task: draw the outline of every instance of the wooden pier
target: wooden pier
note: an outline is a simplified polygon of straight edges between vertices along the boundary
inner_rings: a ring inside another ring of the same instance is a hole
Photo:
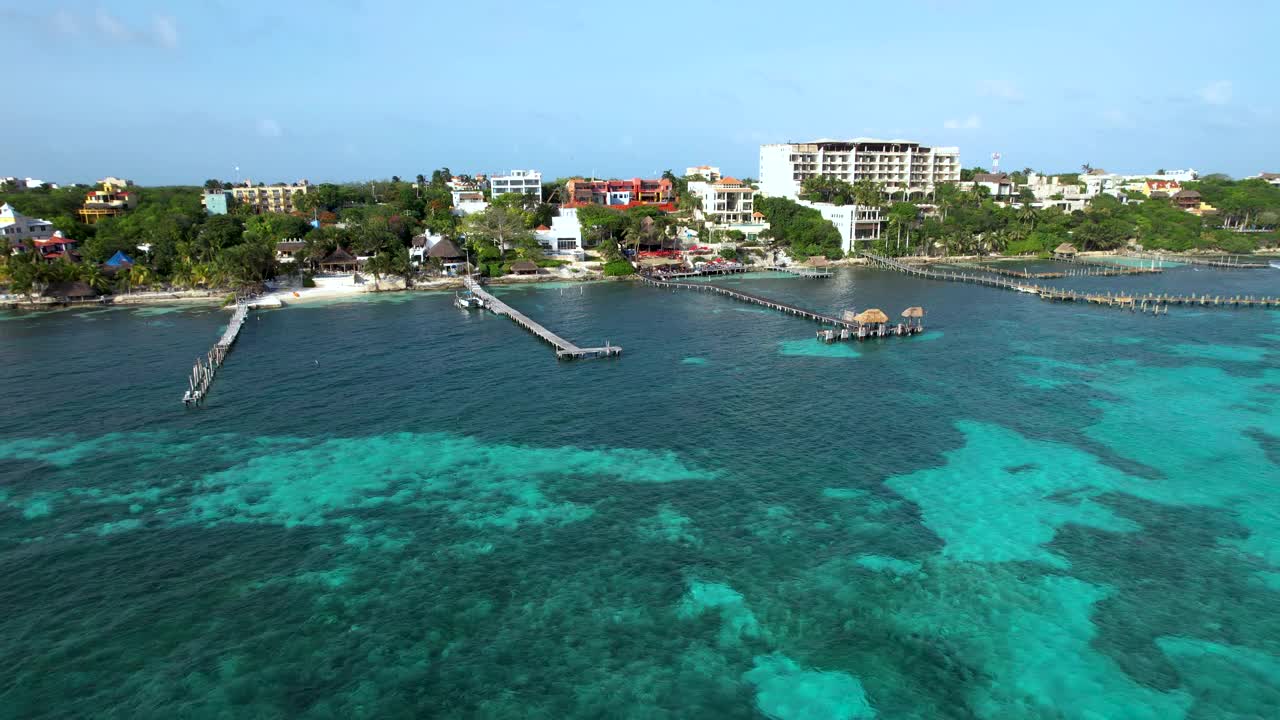
[[[1215,259],[1190,256],[1171,256],[1158,253],[1138,253],[1134,252],[1118,256],[1138,259],[1151,259],[1163,262],[1169,262],[1204,266],[1228,269],[1262,269],[1270,267],[1269,263],[1243,260],[1237,256],[1222,256],[1227,259]]]
[[[469,290],[484,303],[484,306],[496,315],[506,316],[519,326],[552,345],[556,351],[557,359],[576,359],[620,356],[622,347],[610,345],[607,341],[605,346],[582,348],[562,338],[508,305],[483,289],[480,284],[468,276],[465,281]]]
[[[1054,260],[1063,262],[1110,270],[1107,274],[1114,275],[1134,275],[1157,274],[1164,272],[1163,268],[1154,267],[1126,266],[1079,256],[1055,255]]]
[[[190,407],[199,405],[207,396],[217,370],[223,364],[242,328],[250,308],[249,304],[242,303],[237,305],[225,332],[204,358],[198,358],[193,366],[188,388],[182,399],[184,405]]]
[[[818,339],[830,342],[836,340],[863,339],[888,336],[917,334],[923,331],[923,324],[911,324],[894,326],[879,322],[876,327],[851,319],[839,318],[798,307],[760,296],[711,284],[674,282],[641,273],[638,277],[647,284],[660,288],[682,289],[703,292],[711,292],[744,302],[757,305],[835,327],[818,331]]]
[[[805,278],[823,279],[834,277],[834,273],[830,270],[817,268],[798,266],[772,266],[764,269],[771,271],[781,272]]]
[[[1037,295],[1043,300],[1082,302],[1156,314],[1167,314],[1168,305],[1232,308],[1280,308],[1280,297],[1230,296],[1203,294],[1181,295],[1084,291],[1057,289],[1011,281],[1003,278],[929,269],[925,267],[912,265],[863,251],[862,255],[874,265],[923,278],[953,282],[971,283]]]
[[[680,270],[660,273],[663,277],[676,278],[703,277],[746,273],[748,270],[745,266],[723,267],[710,266],[702,269]]]
[[[980,265],[969,263],[955,263],[955,267],[961,267],[1008,277],[1023,279],[1055,279],[1071,277],[1095,277],[1122,276],[1138,274],[1148,274],[1147,269],[1135,273],[1132,268],[1116,267],[1106,267],[1102,264],[1080,263],[1088,266],[1078,270],[1060,271],[1032,272],[1024,270],[1016,270],[988,265]]]

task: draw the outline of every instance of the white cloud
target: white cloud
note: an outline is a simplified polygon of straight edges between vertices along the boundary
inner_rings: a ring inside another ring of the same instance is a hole
[[[135,27],[103,8],[99,8],[91,15],[64,9],[60,9],[47,16],[28,16],[26,21],[61,36],[97,38],[111,44],[157,47],[172,50],[179,46],[179,34],[176,18],[165,15],[153,15],[149,25]]]
[[[257,127],[257,131],[260,136],[267,138],[279,138],[283,133],[282,128],[277,121],[269,118],[265,118],[258,121]]]
[[[979,116],[975,114],[971,114],[967,118],[961,119],[949,119],[945,121],[943,125],[944,129],[959,130],[975,130],[981,128],[981,120]]]
[[[1220,80],[1211,83],[1200,90],[1199,94],[1204,103],[1214,105],[1225,105],[1232,99],[1232,83],[1228,80]]]
[[[120,20],[109,13],[104,8],[99,8],[96,13],[95,20],[98,29],[102,34],[114,39],[124,41],[131,39],[132,33]]]
[[[990,97],[1008,101],[1018,101],[1022,99],[1022,95],[1016,85],[1010,81],[995,79],[985,79],[980,82],[978,86],[978,95],[982,97]]]
[[[178,46],[178,33],[176,19],[171,16],[156,15],[153,19],[153,33],[156,40],[160,46],[169,49],[176,49]]]

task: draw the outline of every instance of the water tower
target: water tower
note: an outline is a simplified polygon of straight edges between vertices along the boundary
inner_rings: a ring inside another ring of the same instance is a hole
[[[998,172],[998,166],[1000,158],[1000,153],[996,152],[991,154],[991,159],[992,163],[991,167],[991,171],[993,174]]]

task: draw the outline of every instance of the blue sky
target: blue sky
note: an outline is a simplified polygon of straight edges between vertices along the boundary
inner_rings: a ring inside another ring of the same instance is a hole
[[[1123,173],[1189,167],[1239,176],[1280,169],[1280,74],[1274,52],[1280,7],[1261,2],[1190,3],[762,2],[601,3],[597,2],[291,2],[0,2],[0,19],[9,43],[8,103],[1,120],[0,174],[69,182],[120,174],[146,184],[202,182],[207,177],[233,178],[235,166],[253,180],[353,180],[415,175],[446,164],[456,172],[489,172],[532,166],[551,176],[582,174],[633,176],[710,163],[740,177],[757,175],[758,144],[827,137],[891,136],[960,147],[964,165],[988,164],[991,152],[1002,152],[1002,167],[1070,171],[1085,163]]]

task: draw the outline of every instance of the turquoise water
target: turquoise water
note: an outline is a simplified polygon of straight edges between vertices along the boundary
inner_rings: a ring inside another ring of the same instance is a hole
[[[927,308],[925,336],[829,346],[813,340],[815,324],[775,313],[751,313],[726,298],[617,284],[507,290],[506,300],[581,345],[609,341],[627,349],[620,360],[557,364],[550,349],[503,318],[454,309],[449,294],[401,294],[253,314],[203,410],[186,412],[179,403],[186,370],[226,324],[226,311],[185,307],[162,313],[129,308],[5,316],[0,325],[0,638],[0,718],[272,717],[1275,718],[1280,690],[1280,312],[1177,309],[1159,318],[869,270],[840,269],[834,279],[732,278],[740,288],[820,310]],[[1280,294],[1265,271],[1189,272],[1185,267],[1150,280],[1175,289]]]

